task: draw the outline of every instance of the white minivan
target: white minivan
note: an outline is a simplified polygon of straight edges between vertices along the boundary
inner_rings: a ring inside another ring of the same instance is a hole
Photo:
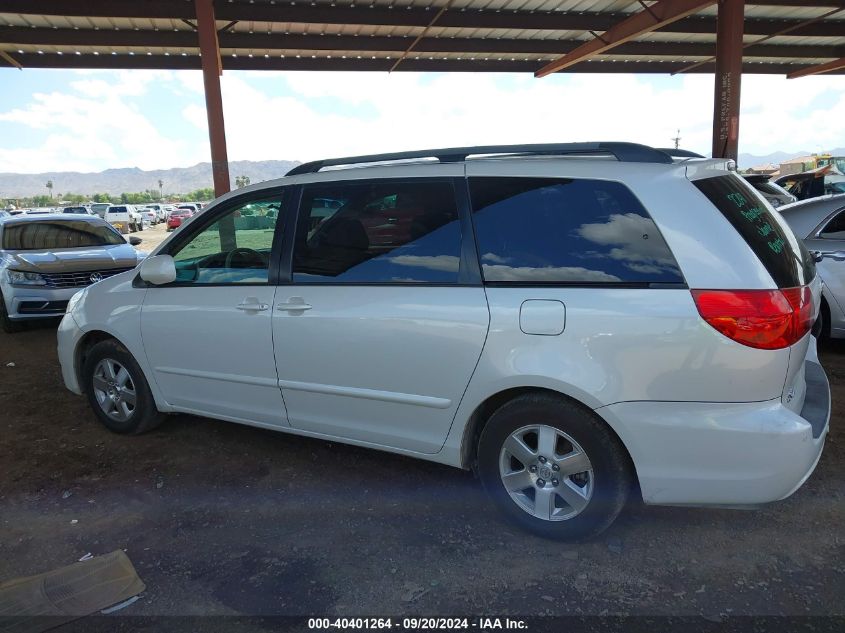
[[[476,470],[495,503],[511,520],[543,536],[582,539],[609,526],[632,493],[650,504],[745,506],[784,499],[800,487],[816,467],[828,428],[831,392],[815,352],[820,283],[808,252],[766,202],[724,160],[674,157],[663,151],[627,143],[577,144],[459,148],[319,161],[295,167],[285,178],[237,190],[220,198],[156,249],[138,269],[102,281],[72,298],[58,333],[59,354],[66,387],[87,397],[98,419],[114,432],[134,434],[153,429],[168,413],[187,413],[384,450]]]

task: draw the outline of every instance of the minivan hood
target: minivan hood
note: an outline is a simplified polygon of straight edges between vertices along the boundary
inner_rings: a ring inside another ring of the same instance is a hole
[[[130,268],[136,266],[139,260],[136,250],[130,244],[83,248],[61,249],[49,251],[6,251],[12,260],[10,267],[20,270],[45,273],[62,272],[70,272],[119,268]]]

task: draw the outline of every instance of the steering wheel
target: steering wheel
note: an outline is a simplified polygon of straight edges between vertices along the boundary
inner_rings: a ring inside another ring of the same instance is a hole
[[[268,258],[263,254],[253,249],[247,248],[236,248],[227,253],[225,261],[225,268],[231,268],[232,261],[236,256],[245,259],[247,257],[251,257],[260,262],[263,266],[267,266],[269,262]]]

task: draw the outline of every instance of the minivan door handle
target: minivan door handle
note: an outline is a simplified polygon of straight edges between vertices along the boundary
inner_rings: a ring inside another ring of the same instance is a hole
[[[243,302],[235,306],[237,309],[249,312],[265,311],[269,309],[269,305],[264,303],[260,303],[256,297],[247,297]]]
[[[281,311],[298,312],[308,310],[312,308],[312,305],[306,303],[302,297],[290,297],[286,303],[281,303],[276,305],[276,308]]]

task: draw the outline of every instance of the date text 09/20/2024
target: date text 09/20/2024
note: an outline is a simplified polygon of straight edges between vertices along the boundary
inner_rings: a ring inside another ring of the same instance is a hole
[[[374,617],[370,618],[308,618],[308,630],[390,630],[394,629],[405,630],[469,630],[484,631],[507,630],[524,630],[528,629],[526,620],[515,618],[482,617],[470,618],[426,617],[383,618]]]

